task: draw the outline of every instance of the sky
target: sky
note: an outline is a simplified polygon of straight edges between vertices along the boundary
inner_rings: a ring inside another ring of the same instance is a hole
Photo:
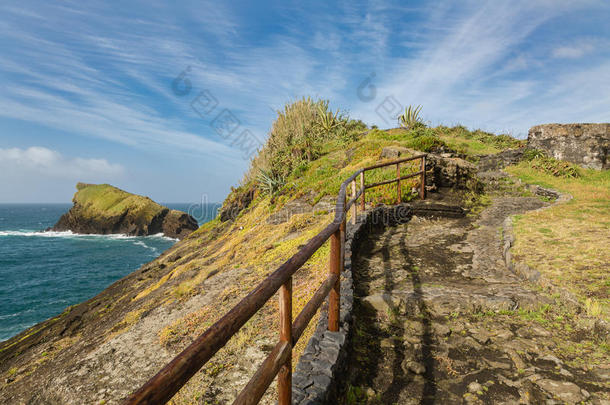
[[[347,111],[351,117],[382,128],[396,127],[396,113],[408,105],[423,105],[422,116],[431,125],[460,125],[524,138],[532,125],[554,122],[610,122],[610,4],[607,0],[375,1],[300,2],[294,1],[246,2],[66,1],[57,2],[24,0],[1,2],[0,11],[0,203],[29,202],[33,203],[70,202],[77,182],[108,183],[161,202],[220,202],[241,179],[255,150],[263,144],[276,114],[286,103],[304,96],[329,99],[332,107]]]

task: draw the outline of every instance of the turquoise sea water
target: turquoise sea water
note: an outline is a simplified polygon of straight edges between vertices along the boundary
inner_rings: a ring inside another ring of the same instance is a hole
[[[38,232],[54,225],[62,214],[70,208],[72,204],[0,204],[0,342],[41,321],[61,313],[66,307],[89,299],[117,280],[157,257],[177,241],[160,235],[145,237],[130,237],[123,235],[78,235],[67,232]],[[211,204],[195,214],[200,224],[212,220],[217,204]],[[166,204],[170,208],[188,212],[189,204]]]

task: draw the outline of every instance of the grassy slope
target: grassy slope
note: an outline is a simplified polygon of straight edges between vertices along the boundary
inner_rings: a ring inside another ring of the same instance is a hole
[[[286,186],[274,197],[258,195],[247,210],[240,215],[234,223],[221,223],[215,220],[203,226],[188,239],[197,238],[200,244],[207,245],[205,256],[197,260],[201,263],[198,275],[174,287],[171,294],[179,300],[197,293],[199,284],[212,272],[245,267],[251,269],[239,285],[233,285],[221,293],[214,308],[206,307],[167,326],[159,332],[159,344],[168,345],[189,341],[208,327],[276,267],[297,251],[298,247],[323,228],[332,216],[325,212],[310,212],[293,216],[288,222],[280,225],[267,225],[266,220],[271,213],[276,212],[293,199],[306,196],[313,204],[325,196],[335,196],[342,181],[358,168],[380,162],[379,158],[383,147],[400,146],[427,151],[431,135],[451,148],[467,155],[468,160],[476,161],[479,154],[496,153],[508,148],[521,146],[524,142],[504,137],[497,137],[478,131],[471,132],[461,127],[436,127],[416,135],[400,128],[386,131],[372,130],[348,142],[339,140],[327,142],[320,158],[296,168],[286,180]],[[207,387],[207,382],[230,370],[236,356],[251,342],[265,338],[275,341],[277,334],[277,300],[272,299],[262,312],[252,319],[246,326],[175,398],[175,403],[191,403],[201,398]],[[297,315],[326,276],[329,250],[327,243],[294,277],[294,290],[293,316]],[[367,191],[367,203],[395,203],[396,189],[393,184]],[[395,168],[389,168],[367,173],[367,183],[381,181],[395,176]],[[294,351],[293,358],[298,358],[313,331],[311,327],[303,336]],[[523,244],[524,232],[517,226],[518,250]],[[410,187],[403,186],[403,201],[412,198]],[[549,186],[564,183],[564,179],[549,178]],[[402,169],[403,175],[417,168],[406,164]],[[199,266],[195,260],[187,266]],[[315,325],[315,318],[309,326]]]
[[[276,267],[295,253],[300,246],[320,231],[332,218],[332,214],[322,211],[311,211],[293,216],[287,223],[276,225],[267,224],[266,219],[294,199],[305,197],[313,204],[325,196],[336,196],[342,181],[359,168],[381,162],[380,155],[383,147],[398,146],[427,150],[426,143],[420,144],[421,136],[402,129],[394,129],[388,131],[372,130],[358,136],[351,141],[339,140],[328,142],[319,158],[295,169],[286,180],[286,186],[272,197],[258,194],[250,206],[232,223],[220,223],[217,219],[204,225],[186,240],[198,239],[208,253],[180,268],[175,269],[169,279],[194,267],[199,269],[196,276],[182,282],[171,290],[172,296],[180,300],[197,293],[201,284],[211,272],[226,271],[231,268],[249,268],[248,273],[240,283],[222,292],[213,308],[207,307],[189,314],[159,331],[159,343],[165,346],[182,345],[207,328]],[[261,313],[254,317],[230,343],[216,355],[204,369],[175,398],[175,403],[191,403],[202,395],[208,381],[231,369],[235,357],[248,343],[265,338],[274,341],[278,335],[277,300],[273,298]],[[293,278],[293,317],[299,313],[326,276],[329,251],[327,242]],[[497,139],[491,135],[439,127],[427,130],[431,133],[462,146],[463,152],[483,151],[499,151]],[[367,192],[367,204],[396,203],[396,185],[387,185]],[[367,172],[367,184],[396,177],[395,167]],[[298,358],[312,333],[316,320],[314,319],[294,350],[293,358]],[[403,202],[416,195],[403,183]],[[418,170],[416,166],[405,164],[401,171],[402,175]],[[140,298],[151,292],[145,289],[137,296]],[[162,288],[163,280],[152,288]],[[518,146],[518,141],[514,140],[509,146]]]
[[[532,168],[529,162],[523,162],[516,166],[510,167],[506,170],[529,184],[537,184],[571,194],[574,198],[568,203],[557,205],[545,210],[530,213],[516,218],[515,225],[516,240],[515,251],[516,256],[545,275],[553,283],[569,289],[583,302],[590,315],[601,316],[610,321],[610,281],[608,273],[610,262],[610,186],[610,171],[580,170],[581,177],[573,179],[555,177]]]
[[[94,307],[97,328],[92,335],[83,332],[72,345],[78,345],[78,340],[99,339],[109,341],[139,325],[154,309],[164,307],[168,313],[175,313],[199,296],[211,296],[211,302],[170,321],[161,324],[153,331],[160,347],[150,349],[176,354],[195,337],[223,315],[273,270],[297,251],[300,246],[317,233],[331,220],[332,215],[324,211],[311,211],[293,216],[288,222],[277,225],[268,224],[266,219],[293,199],[303,197],[313,203],[325,196],[335,196],[342,181],[358,168],[378,162],[382,149],[388,146],[400,146],[426,150],[432,144],[438,144],[440,140],[476,161],[476,154],[497,152],[508,147],[517,147],[521,142],[476,131],[470,132],[461,127],[439,127],[410,132],[399,129],[386,131],[372,130],[350,138],[326,143],[322,155],[317,159],[294,169],[287,178],[285,187],[272,197],[258,193],[248,209],[241,213],[235,221],[222,223],[217,219],[206,224],[146,267],[147,274],[134,274],[127,289]],[[199,403],[212,386],[227,386],[223,377],[231,374],[236,364],[253,342],[276,342],[278,329],[277,298],[272,300],[208,363],[174,399],[174,403]],[[311,297],[327,274],[328,244],[317,252],[293,278],[293,315],[297,314]],[[134,202],[120,190],[102,185],[83,188],[76,196],[85,203],[98,193],[105,192],[102,205],[91,206],[93,210],[119,210]],[[393,203],[396,199],[396,185],[387,185],[367,193],[367,203]],[[367,173],[367,183],[395,177],[395,167]],[[21,379],[33,373],[38,365],[18,363],[13,372]],[[294,350],[294,359],[299,356],[313,331],[310,326]],[[135,206],[153,213],[156,208],[153,201],[136,199]],[[410,187],[403,185],[403,201],[412,197]],[[51,365],[55,356],[61,358],[61,350],[44,359]],[[219,289],[210,285],[220,285],[223,278],[231,282]],[[403,175],[417,168],[404,164]],[[99,329],[104,321],[110,326]]]
[[[94,185],[78,183],[78,191],[74,196],[73,201],[77,203],[84,208],[83,215],[90,218],[97,218],[107,216],[114,216],[119,215],[129,208],[130,215],[137,217],[149,222],[165,208],[153,201],[149,198],[129,193],[107,184]]]

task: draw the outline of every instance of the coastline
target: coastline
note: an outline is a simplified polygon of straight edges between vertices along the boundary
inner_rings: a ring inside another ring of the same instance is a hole
[[[53,231],[43,230],[53,225],[59,216],[70,208],[71,204],[51,204],[35,203],[25,204],[5,203],[0,205],[0,275],[6,281],[0,289],[0,342],[4,342],[37,324],[60,314],[68,308],[90,299],[117,281],[157,258],[179,240],[160,233],[146,236],[135,236],[123,234],[82,234],[69,231]],[[188,209],[191,204],[168,204],[174,208]],[[211,218],[202,218],[206,222]]]

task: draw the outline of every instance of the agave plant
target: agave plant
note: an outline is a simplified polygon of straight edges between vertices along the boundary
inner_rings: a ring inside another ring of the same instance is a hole
[[[413,128],[419,124],[423,124],[423,121],[420,115],[419,115],[422,109],[422,105],[415,107],[409,106],[406,108],[404,113],[398,117],[399,124],[403,127],[409,129]]]
[[[269,171],[263,169],[259,169],[259,173],[257,176],[257,181],[261,189],[264,194],[273,195],[283,187],[286,183],[285,179],[282,175],[278,174],[274,174]]]
[[[327,133],[327,134],[340,125],[341,121],[339,115],[339,109],[333,115],[333,111],[328,111],[321,105],[319,105],[318,108],[320,119],[318,123],[323,132]]]

